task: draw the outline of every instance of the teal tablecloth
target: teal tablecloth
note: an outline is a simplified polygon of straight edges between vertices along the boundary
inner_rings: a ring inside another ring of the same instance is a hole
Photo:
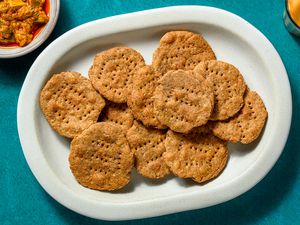
[[[24,79],[31,65],[40,52],[53,40],[70,29],[86,22],[114,15],[154,8],[176,5],[207,5],[221,8],[239,15],[257,27],[273,44],[281,56],[289,75],[293,97],[293,117],[291,131],[287,144],[281,157],[272,170],[261,182],[248,192],[233,200],[219,205],[203,209],[154,218],[118,223],[122,224],[240,224],[275,224],[282,225],[289,224],[293,225],[300,224],[300,112],[300,38],[293,37],[286,31],[282,21],[282,16],[285,0],[252,0],[247,1],[229,0],[225,1],[213,0],[162,0],[158,1],[136,0],[122,0],[100,1],[90,0],[82,1],[76,0],[72,1],[62,0],[59,20],[55,29],[48,41],[31,54],[15,59],[0,60],[0,189],[0,225],[31,224],[59,225],[64,224],[111,224],[111,222],[93,220],[75,213],[59,204],[44,191],[33,176],[24,158],[19,141],[17,130],[16,113],[18,96]]]

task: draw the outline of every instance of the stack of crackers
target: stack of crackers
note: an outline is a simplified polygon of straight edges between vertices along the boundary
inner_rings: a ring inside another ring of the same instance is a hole
[[[227,147],[227,141],[249,144],[259,136],[267,118],[267,112],[263,102],[259,95],[247,87],[242,75],[237,68],[228,63],[217,60],[212,49],[206,40],[198,34],[186,31],[170,31],[161,38],[159,46],[154,53],[152,65],[146,65],[142,55],[133,49],[126,47],[116,47],[97,54],[89,71],[89,80],[76,72],[63,72],[53,75],[43,88],[40,95],[40,106],[47,120],[54,130],[60,134],[71,139],[69,162],[72,173],[80,184],[91,189],[112,191],[124,187],[130,180],[130,176],[133,166],[143,176],[154,179],[162,178],[171,173],[182,178],[190,178],[199,183],[206,182],[219,175],[226,166],[229,155]]]

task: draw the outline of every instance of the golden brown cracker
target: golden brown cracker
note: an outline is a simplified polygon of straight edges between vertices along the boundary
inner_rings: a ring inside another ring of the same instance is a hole
[[[122,188],[130,181],[130,174],[134,162],[133,153],[130,149],[125,135],[119,126],[109,122],[103,122],[94,124],[84,131],[78,136],[73,139],[71,143],[71,149],[69,158],[70,168],[77,181],[82,185],[89,188],[99,190],[106,190],[110,191]]]
[[[128,132],[126,131],[131,128],[133,124],[134,118],[131,111],[127,106],[125,103],[120,103],[122,104],[115,103],[108,101],[106,101],[106,105],[101,114],[99,121],[106,122],[111,122],[116,124],[123,128],[124,132]]]
[[[139,173],[144,176],[150,178],[155,178],[155,179],[164,177],[165,175],[169,174],[169,170],[167,165],[165,163],[162,156],[165,151],[164,141],[166,136],[165,131],[158,130],[144,127],[143,125],[135,121],[133,126],[127,133],[127,137],[130,147],[134,152],[135,157],[136,161],[136,167]]]
[[[203,61],[208,60],[216,59],[215,55],[212,49],[208,43],[203,37],[198,34],[186,31],[169,31],[161,38],[159,46],[154,53],[153,58],[153,67],[157,70],[164,74],[165,73],[170,70],[179,70],[177,69],[191,70],[198,64]]]
[[[165,143],[166,151],[163,155],[165,162],[176,176],[183,178],[191,178],[197,182],[200,183],[207,181],[219,175],[226,165],[229,156],[226,142],[214,136],[209,132],[207,126],[204,127],[194,128],[191,133],[187,135],[176,133],[170,130],[168,131]]]
[[[40,106],[47,120],[54,130],[65,137],[72,138],[81,133],[85,129],[96,122],[101,111],[105,105],[105,101],[97,91],[93,87],[90,81],[76,72],[63,72],[58,74],[54,74],[48,81],[40,93]]]
[[[154,108],[154,103],[153,105],[154,100],[153,96],[155,89],[158,85],[158,81],[162,76],[161,74],[154,70],[152,66],[145,66],[140,69],[135,73],[134,78],[132,84],[132,91],[128,98],[128,105],[132,111],[133,114],[136,119],[141,121],[145,126],[149,126],[161,129],[166,128],[166,127],[162,125],[159,121],[156,116],[156,112]]]
[[[267,118],[267,111],[263,102],[259,95],[253,91],[248,91],[245,96],[245,102],[244,106],[239,113],[235,116],[225,121],[218,121],[210,123],[210,127],[215,135],[224,140],[235,142],[240,142],[244,144],[247,144],[255,140],[260,134],[263,128]]]
[[[213,109],[214,101],[213,103],[214,98],[213,93],[208,86],[205,85],[205,81],[200,81],[196,79],[192,71],[177,70],[179,71],[169,71],[159,80],[159,84],[154,93],[154,106],[157,113],[157,117],[162,124],[167,126],[174,131],[182,133],[187,133],[194,127],[200,126],[206,123],[210,117]]]
[[[207,82],[211,85],[214,92],[215,97],[215,101],[214,110],[211,116],[210,120],[224,120],[231,117],[235,114],[240,110],[244,103],[243,97],[246,90],[246,85],[244,81],[243,77],[237,68],[230,64],[220,61],[214,60],[202,62],[194,69],[196,76],[205,78]]]
[[[126,47],[115,47],[99,53],[95,56],[93,64],[89,71],[89,77],[95,89],[99,91],[104,97],[113,102],[118,103],[127,103],[127,98],[131,91],[132,78],[137,69],[145,65],[144,59],[138,52],[133,49]]]

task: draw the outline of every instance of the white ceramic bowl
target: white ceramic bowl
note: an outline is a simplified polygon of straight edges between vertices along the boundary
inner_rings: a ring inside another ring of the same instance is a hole
[[[13,58],[21,56],[31,52],[40,46],[49,36],[53,30],[56,24],[58,18],[60,6],[60,0],[49,0],[50,6],[49,17],[50,19],[46,25],[42,30],[32,41],[32,42],[27,45],[23,47],[7,48],[1,48],[0,46],[0,58]]]
[[[285,68],[278,54],[266,37],[250,24],[241,18],[226,11],[210,7],[188,6],[181,6],[150,10],[98,20],[80,26],[66,33],[53,42],[41,53],[32,66],[25,80],[19,97],[18,108],[18,129],[21,143],[25,157],[33,173],[41,185],[52,197],[65,206],[84,215],[99,219],[116,220],[143,218],[210,206],[229,200],[247,191],[263,178],[276,162],[284,147],[290,128],[292,108],[290,86]],[[181,179],[173,177],[156,181],[146,179],[134,172],[130,183],[122,190],[110,193],[92,190],[83,187],[77,183],[69,168],[68,160],[69,152],[69,140],[62,137],[52,130],[42,113],[39,106],[39,92],[53,73],[64,71],[77,71],[86,76],[95,54],[100,51],[122,44],[128,45],[142,53],[147,63],[151,63],[152,54],[159,44],[159,40],[165,32],[180,29],[190,30],[202,34],[212,47],[218,59],[234,64],[241,71],[249,88],[258,92],[264,101],[269,114],[268,120],[260,138],[250,145],[229,144],[230,158],[226,167],[220,176],[204,185],[200,185]]]

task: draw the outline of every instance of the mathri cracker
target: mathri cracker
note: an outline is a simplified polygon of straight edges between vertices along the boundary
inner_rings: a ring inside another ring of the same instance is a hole
[[[242,76],[237,68],[230,64],[221,61],[213,60],[202,62],[194,69],[195,75],[199,77],[204,78],[210,86],[211,86],[215,96],[214,110],[211,116],[210,120],[224,120],[231,117],[235,114],[240,110],[244,103],[244,94],[246,90],[246,85]]]
[[[107,190],[109,191],[119,189],[125,186],[130,180],[130,173],[134,163],[133,154],[129,147],[127,140],[123,131],[119,126],[109,122],[95,123],[87,129],[81,134],[72,140],[70,154],[69,158],[70,168],[77,181],[82,185],[89,188],[99,190]]]
[[[206,86],[205,81],[197,80],[192,71],[176,70],[178,71],[169,71],[159,80],[159,84],[156,89],[154,95],[154,106],[157,113],[157,118],[162,124],[167,126],[174,131],[184,133],[188,133],[193,127],[197,127],[206,124],[213,110],[214,100],[213,92],[211,91],[209,86]]]
[[[127,106],[125,103],[120,103],[122,104],[115,103],[108,101],[106,101],[106,105],[101,114],[101,115],[99,119],[102,122],[111,122],[116,124],[123,128],[124,132],[126,132],[133,124],[134,118],[131,111]]]
[[[132,78],[135,72],[141,67],[145,65],[143,57],[139,53],[133,49],[126,47],[115,47],[99,53],[94,58],[93,64],[89,71],[89,77],[95,89],[99,91],[104,97],[113,102],[118,103],[127,103],[127,98],[131,91]]]
[[[127,133],[127,137],[130,147],[134,152],[135,157],[136,161],[136,167],[139,173],[144,176],[150,178],[161,178],[170,173],[167,165],[165,163],[162,156],[165,151],[165,147],[164,143],[166,136],[166,132],[161,130],[153,129],[145,127],[141,124],[135,121],[133,126]]]
[[[213,122],[209,125],[215,135],[224,140],[235,142],[240,142],[244,144],[247,144],[255,140],[260,134],[264,126],[265,122],[267,118],[267,112],[263,102],[259,95],[253,91],[248,91],[245,96],[245,105],[237,115],[225,121],[221,121]]]
[[[154,99],[153,95],[156,88],[158,84],[158,80],[162,77],[162,74],[154,70],[152,66],[145,66],[140,69],[135,73],[134,78],[132,84],[132,91],[128,97],[128,105],[132,111],[133,114],[136,119],[141,121],[144,125],[161,129],[166,127],[162,125],[156,116],[156,111],[154,107]]]
[[[73,138],[91,125],[97,122],[98,116],[105,105],[105,101],[98,92],[94,89],[89,80],[83,77],[80,73],[74,72],[64,72],[53,75],[43,88],[40,94],[40,106],[49,124],[61,135],[69,138]]]
[[[226,142],[212,135],[212,134],[206,126],[203,127],[194,128],[192,132],[187,135],[174,132],[170,130],[168,131],[166,141],[165,140],[166,151],[163,156],[166,163],[170,168],[171,171],[177,176],[183,178],[191,178],[197,182],[200,183],[207,181],[219,175],[226,165],[229,156]]]
[[[198,64],[203,61],[208,60],[216,59],[215,55],[212,49],[208,43],[203,37],[198,34],[192,32],[186,31],[170,31],[165,34],[160,40],[159,46],[156,50],[153,55],[153,66],[155,69],[163,74],[171,70],[176,70],[180,69],[187,70],[191,70]]]

